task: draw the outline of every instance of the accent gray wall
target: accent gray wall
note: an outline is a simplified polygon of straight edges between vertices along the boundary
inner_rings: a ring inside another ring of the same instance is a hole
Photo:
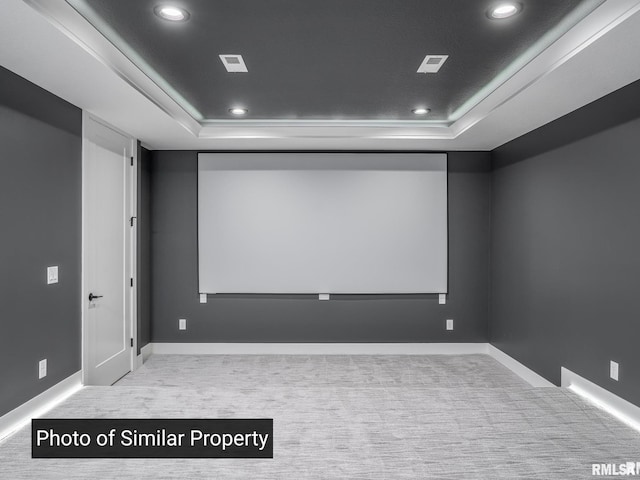
[[[404,295],[336,296],[332,301],[318,301],[315,295],[222,295],[210,296],[207,304],[199,304],[197,265],[197,151],[153,151],[152,156],[151,187],[152,233],[151,243],[152,285],[152,318],[151,337],[153,342],[485,342],[487,338],[490,202],[489,153],[453,153],[449,155],[449,272],[450,292],[447,305],[439,305],[435,295]],[[455,331],[445,332],[446,318],[455,319]],[[187,331],[178,331],[178,318],[187,318]]]
[[[81,326],[80,303],[81,249],[81,110],[14,74],[0,67],[0,145],[2,152],[0,167],[0,263],[1,267],[0,284],[0,415],[4,414],[81,369]],[[46,267],[59,265],[59,284],[46,285]],[[38,381],[38,361],[48,359],[48,376]]]
[[[640,305],[638,301],[640,270],[640,225],[638,214],[640,203],[640,134],[640,120],[634,120],[549,151],[497,169],[493,172],[492,280],[490,341],[497,347],[556,384],[560,383],[560,370],[563,366],[640,406],[640,374],[637,339],[640,334]],[[609,360],[620,362],[620,382],[609,379]]]

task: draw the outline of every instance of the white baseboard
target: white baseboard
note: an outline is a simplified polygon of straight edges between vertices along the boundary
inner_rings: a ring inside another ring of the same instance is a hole
[[[633,428],[640,431],[640,407],[633,404],[612,393],[604,388],[561,366],[561,386],[569,389],[583,398],[612,415]]]
[[[150,344],[148,344],[141,348],[140,353],[137,357],[136,360],[136,369],[141,367],[147,360],[152,353],[152,344],[148,343]]]
[[[149,343],[148,344],[141,348],[141,355],[144,363],[145,362],[146,362],[149,357],[152,353],[153,349],[153,344]]]
[[[515,373],[534,387],[555,387],[555,385],[544,378],[497,348],[489,343],[487,353],[496,360]]]
[[[487,354],[487,343],[153,343],[151,349],[154,354],[189,354],[193,355],[208,354],[275,354],[298,355],[334,355],[338,354],[355,355],[388,355],[459,354]]]
[[[36,418],[44,414],[52,408],[82,388],[81,381],[81,372],[76,372],[37,396],[11,411],[0,417],[0,442],[24,426],[29,423],[32,418]]]

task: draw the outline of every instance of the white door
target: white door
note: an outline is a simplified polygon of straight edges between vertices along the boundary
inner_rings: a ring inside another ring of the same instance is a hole
[[[85,114],[83,142],[83,238],[83,382],[87,385],[110,385],[130,371],[133,364],[132,319],[133,291],[131,287],[133,243],[133,170],[132,163],[134,141]]]

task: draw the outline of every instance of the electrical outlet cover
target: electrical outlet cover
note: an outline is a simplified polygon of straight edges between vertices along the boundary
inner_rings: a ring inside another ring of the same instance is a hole
[[[39,379],[46,377],[47,373],[47,359],[44,359],[39,362],[38,367],[39,365]]]
[[[610,378],[616,381],[620,380],[619,379],[619,366],[618,362],[610,361]]]
[[[47,284],[53,284],[58,283],[58,266],[51,266],[47,268]]]

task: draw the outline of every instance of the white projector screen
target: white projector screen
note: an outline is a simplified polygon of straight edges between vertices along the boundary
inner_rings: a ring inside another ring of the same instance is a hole
[[[344,154],[315,153],[200,153],[198,165],[199,293],[349,293],[356,294],[447,293],[447,154],[364,153]]]

